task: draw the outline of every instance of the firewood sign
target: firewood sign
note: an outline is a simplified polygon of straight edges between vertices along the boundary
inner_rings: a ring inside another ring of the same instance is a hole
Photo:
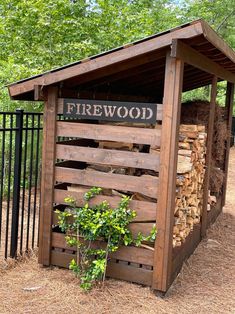
[[[64,99],[63,110],[63,115],[67,117],[94,120],[113,121],[133,122],[153,124],[156,123],[157,117],[157,104],[151,103],[128,102],[110,101],[97,100],[77,99]]]

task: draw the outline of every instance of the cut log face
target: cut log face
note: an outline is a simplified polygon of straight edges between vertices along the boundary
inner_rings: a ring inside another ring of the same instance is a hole
[[[206,139],[205,126],[197,125],[184,125],[180,125],[179,144],[177,169],[176,190],[175,209],[174,213],[175,219],[175,223],[173,229],[173,247],[180,246],[182,245],[186,238],[193,229],[195,224],[200,223],[200,219],[202,207],[203,185],[205,170]],[[208,195],[208,201],[213,202],[214,198]],[[208,209],[209,211],[210,206],[209,204]]]

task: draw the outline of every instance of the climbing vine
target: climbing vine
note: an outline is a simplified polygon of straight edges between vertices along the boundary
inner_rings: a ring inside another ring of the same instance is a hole
[[[77,246],[77,259],[72,260],[69,267],[80,279],[82,289],[87,290],[91,289],[94,283],[104,281],[105,277],[108,258],[110,253],[117,251],[120,246],[124,245],[126,246],[131,245],[139,246],[144,242],[154,242],[157,231],[154,224],[149,235],[145,237],[140,231],[135,238],[128,227],[129,223],[136,217],[136,212],[129,208],[130,197],[126,196],[122,197],[120,202],[116,208],[112,208],[106,200],[97,205],[91,206],[89,202],[94,197],[102,192],[101,188],[92,187],[88,192],[84,194],[85,205],[81,207],[77,207],[75,199],[69,197],[64,200],[70,205],[62,212],[57,210],[59,220],[58,222],[62,231],[66,233],[66,240],[69,246]]]

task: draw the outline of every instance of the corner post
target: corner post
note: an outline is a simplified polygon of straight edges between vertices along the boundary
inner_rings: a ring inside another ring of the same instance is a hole
[[[211,91],[210,100],[209,121],[208,120],[207,134],[206,155],[206,169],[204,179],[203,196],[203,200],[201,218],[201,235],[203,238],[206,234],[207,224],[207,214],[208,194],[210,177],[211,161],[212,147],[213,135],[214,127],[215,109],[216,103],[217,87],[217,83],[218,79],[215,75],[212,80]]]
[[[172,252],[173,226],[175,202],[176,184],[176,175],[178,151],[178,142],[181,106],[181,100],[184,64],[182,60],[172,57],[168,51],[166,59],[163,106],[162,131],[161,137],[160,158],[159,183],[159,191],[157,207],[156,224],[158,232],[155,244],[154,263],[152,288],[158,290],[165,292],[169,288],[172,262]]]
[[[57,102],[58,98],[58,88],[53,86],[49,86],[45,93],[44,113],[43,118],[43,137],[42,160],[41,190],[41,201],[40,216],[40,220],[39,251],[39,263],[46,266],[50,265],[51,236],[52,220],[53,193],[54,189],[54,175],[55,155],[56,133]]]
[[[226,107],[227,119],[227,126],[228,132],[230,132],[231,134],[232,120],[233,109],[234,89],[234,84],[229,82],[227,82],[226,97]],[[230,142],[230,138],[228,138],[226,144],[225,158],[224,165],[224,182],[223,186],[222,203],[222,208],[225,204],[226,196],[227,183],[228,169],[229,160]]]

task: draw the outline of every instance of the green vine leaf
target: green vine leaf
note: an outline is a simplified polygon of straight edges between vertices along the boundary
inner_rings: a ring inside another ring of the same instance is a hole
[[[121,200],[116,208],[111,208],[108,202],[104,201],[99,204],[91,206],[89,201],[101,193],[103,189],[94,187],[84,194],[84,205],[80,207],[76,205],[76,201],[70,197],[66,197],[65,201],[68,206],[64,211],[55,210],[58,215],[58,224],[62,231],[66,233],[65,239],[68,245],[72,247],[77,247],[78,254],[77,260],[73,259],[70,263],[69,267],[80,279],[80,287],[86,291],[90,290],[95,283],[102,280],[104,281],[109,254],[118,250],[119,247],[123,245],[127,246],[130,245],[140,246],[144,242],[155,242],[157,231],[154,224],[149,235],[144,236],[140,231],[135,239],[129,228],[129,224],[136,217],[137,213],[129,208],[130,197],[126,196],[122,196]]]

